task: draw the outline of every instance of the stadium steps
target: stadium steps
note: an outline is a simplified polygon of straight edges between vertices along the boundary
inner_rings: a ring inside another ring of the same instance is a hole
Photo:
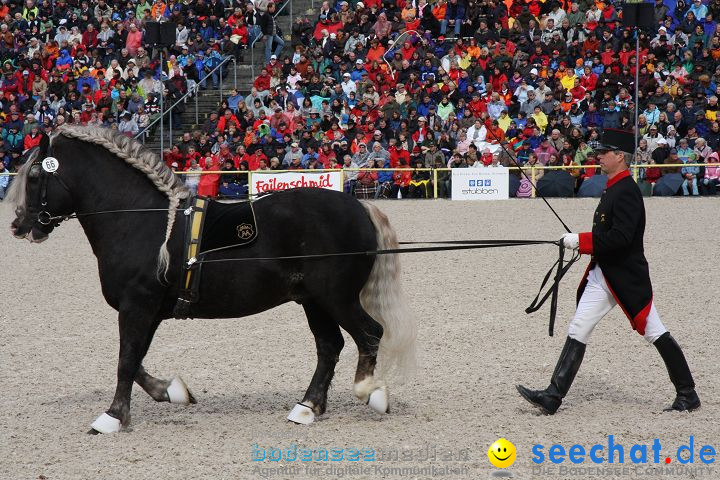
[[[183,125],[182,130],[174,131],[172,141],[176,143],[184,131],[189,131],[201,127],[212,111],[218,111],[220,100],[220,89],[210,89],[199,91],[197,99],[198,109],[198,120],[196,124],[195,109],[195,98],[189,99],[182,117]],[[249,50],[245,50],[242,55],[237,61],[236,71],[234,73],[232,63],[223,77],[223,99],[230,95],[230,91],[234,88],[234,74],[237,74],[237,89],[243,96],[248,94],[254,81],[251,65],[251,55]],[[292,26],[288,10],[286,8],[276,19],[284,34],[285,44],[282,55],[292,54],[291,39]],[[298,15],[314,17],[317,11],[323,0],[315,0],[316,11],[311,10],[311,0],[293,0],[293,14],[295,19]],[[255,75],[265,65],[264,56],[264,42],[260,41],[255,47]],[[146,146],[156,152],[160,153],[160,143],[159,132],[144,141]],[[167,148],[171,144],[168,136],[166,123],[165,128],[164,147]]]

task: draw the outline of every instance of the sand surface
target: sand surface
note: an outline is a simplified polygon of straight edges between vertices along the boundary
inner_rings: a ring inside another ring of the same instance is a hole
[[[40,246],[13,239],[7,229],[12,216],[8,205],[0,206],[3,296],[0,311],[0,479],[58,479],[432,478],[487,479],[495,469],[486,458],[489,445],[502,436],[514,443],[519,454],[509,470],[521,479],[648,478],[720,478],[720,468],[700,470],[699,448],[707,443],[720,450],[718,358],[718,237],[720,230],[717,199],[646,199],[648,214],[646,245],[657,307],[664,322],[686,351],[704,406],[693,414],[661,413],[675,395],[659,353],[632,330],[619,308],[612,311],[595,330],[579,375],[562,408],[554,417],[541,416],[515,392],[515,383],[545,388],[564,342],[568,320],[574,312],[574,292],[585,266],[585,259],[570,271],[562,287],[555,338],[547,337],[547,309],[529,316],[524,311],[557,253],[552,245],[403,256],[403,282],[419,324],[419,375],[407,385],[390,385],[392,413],[381,417],[352,396],[352,380],[358,350],[347,336],[325,414],[309,427],[290,424],[284,418],[305,391],[315,365],[315,347],[300,306],[292,303],[244,320],[169,320],[160,327],[144,364],[150,373],[163,377],[181,374],[200,403],[187,407],[155,402],[136,385],[133,392],[131,431],[113,435],[87,436],[88,425],[109,406],[114,391],[118,344],[116,313],[106,305],[100,291],[96,263],[78,222],[68,221]],[[557,239],[564,231],[541,201],[512,200],[503,202],[389,201],[380,203],[403,240],[493,238]],[[602,477],[591,471],[559,471],[559,467],[622,467],[617,463],[553,464],[546,458],[541,472],[532,460],[532,445],[542,444],[546,455],[551,444],[604,445],[607,460],[608,434],[625,447],[625,467],[635,469],[628,457],[632,444],[649,445],[657,437],[662,447],[659,464],[654,464],[650,449],[646,468],[664,466],[664,457],[671,457],[670,467],[678,467],[676,449],[694,439],[694,470],[662,476],[623,470]],[[268,461],[272,448],[290,450],[294,447],[315,449],[373,449],[375,461],[304,462],[297,460]],[[597,200],[551,200],[564,220],[577,232],[588,229]],[[266,452],[266,461],[252,461],[260,448]]]

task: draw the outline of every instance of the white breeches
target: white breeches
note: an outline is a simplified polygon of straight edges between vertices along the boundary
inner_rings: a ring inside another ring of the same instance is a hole
[[[576,312],[569,325],[568,335],[572,338],[583,343],[587,344],[592,331],[598,323],[617,303],[608,287],[600,266],[596,265],[588,274],[587,284],[577,307]],[[643,337],[651,344],[667,331],[658,314],[653,302],[650,309]]]

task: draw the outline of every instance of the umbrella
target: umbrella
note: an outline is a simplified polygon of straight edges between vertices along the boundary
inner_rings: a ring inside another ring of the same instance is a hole
[[[601,174],[597,174],[585,179],[581,185],[577,194],[580,197],[600,197],[603,191],[605,190],[607,182],[607,175]]]
[[[514,175],[509,175],[509,196],[511,197],[515,197],[517,196],[517,192],[520,186],[520,179]]]
[[[672,196],[677,194],[683,182],[683,179],[680,173],[670,173],[662,176],[655,184],[652,194],[654,196]]]
[[[567,171],[547,171],[540,179],[537,183],[537,189],[539,194],[545,197],[573,197],[575,178],[571,176]]]

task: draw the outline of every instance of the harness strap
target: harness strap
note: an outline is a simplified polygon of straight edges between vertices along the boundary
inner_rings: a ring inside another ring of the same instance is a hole
[[[580,257],[579,253],[574,254],[567,263],[564,264],[565,249],[561,241],[559,244],[559,253],[558,260],[553,264],[544,277],[537,295],[526,309],[526,313],[532,313],[540,309],[547,299],[551,297],[549,327],[548,334],[553,337],[557,308],[557,303],[560,281],[573,265]],[[543,288],[544,288],[553,272],[555,269],[555,274],[552,284],[543,296]]]
[[[197,196],[189,200],[190,206],[184,210],[184,214],[189,217],[185,224],[184,260],[182,268],[180,293],[173,312],[174,318],[183,319],[191,317],[191,305],[199,301],[199,287],[202,264],[194,261],[201,247],[203,227],[205,222],[207,206],[210,201],[205,197]]]

